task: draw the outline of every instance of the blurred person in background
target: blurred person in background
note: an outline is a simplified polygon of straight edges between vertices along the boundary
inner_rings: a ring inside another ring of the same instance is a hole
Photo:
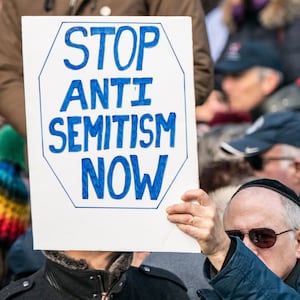
[[[268,45],[262,42],[257,42],[249,40],[241,42],[236,42],[229,45],[223,58],[216,64],[215,68],[216,76],[219,76],[222,88],[228,100],[229,106],[232,111],[249,112],[254,120],[267,111],[261,111],[262,104],[268,101],[270,97],[274,95],[281,87],[283,80],[282,70],[279,56],[277,51]]]
[[[214,118],[221,113],[226,113],[230,111],[230,109],[227,101],[224,94],[220,89],[214,88],[214,89],[210,94],[206,100],[202,105],[197,105],[196,108],[196,115],[197,127],[198,135],[201,135],[209,130],[211,126],[211,122],[213,122]]]
[[[252,123],[260,117],[270,112],[293,111],[300,111],[300,89],[299,82],[292,83],[287,85],[282,85],[282,74],[277,52],[265,44],[248,41],[242,43],[233,43],[229,48],[225,57],[216,64],[216,79],[221,79],[221,84],[228,107],[228,111],[216,113],[204,132],[201,136],[198,133],[198,151],[200,172],[207,162],[228,158],[220,148],[221,143],[240,138],[246,131]],[[205,108],[205,104],[201,106]]]
[[[239,138],[230,140],[221,144],[221,148],[224,153],[228,153],[232,156],[237,157],[243,157],[250,165],[254,172],[255,176],[276,179],[291,187],[299,196],[300,192],[300,112],[288,111],[283,111],[266,114],[257,120],[252,126],[247,129],[246,133]]]
[[[223,0],[222,8],[223,12],[223,19],[229,31],[229,36],[227,42],[227,47],[234,42],[243,42],[243,40],[250,40],[259,41],[267,43],[272,47],[279,50],[281,64],[283,74],[284,84],[288,84],[294,82],[300,75],[300,64],[298,63],[300,59],[300,39],[298,38],[300,33],[300,1],[296,0]]]

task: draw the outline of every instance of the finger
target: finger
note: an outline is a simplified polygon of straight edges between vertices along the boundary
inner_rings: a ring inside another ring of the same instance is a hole
[[[204,190],[200,189],[193,189],[195,190],[190,190],[185,192],[181,197],[182,200],[186,202],[194,201],[196,200],[199,204],[203,206],[207,206],[211,205],[212,200],[210,199],[208,195]]]
[[[167,208],[166,210],[167,214],[171,215],[172,214],[186,214],[194,216],[197,215],[202,215],[202,213],[203,207],[202,207],[196,202],[189,202],[187,203],[181,203],[172,205],[168,207]]]
[[[187,203],[178,203],[176,204],[175,204],[168,206],[166,210],[168,214],[185,213],[189,213],[190,205]]]
[[[192,215],[188,214],[171,214],[167,216],[167,218],[170,222],[178,224],[193,225],[194,219],[194,217]]]
[[[207,231],[204,229],[187,224],[176,224],[176,225],[181,231],[190,236],[196,239],[198,242],[200,244],[202,240],[208,239],[207,238]]]

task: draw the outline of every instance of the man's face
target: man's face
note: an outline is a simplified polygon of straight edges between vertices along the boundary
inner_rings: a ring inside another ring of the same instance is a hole
[[[237,111],[245,111],[249,112],[253,109],[264,100],[265,96],[262,86],[262,80],[260,79],[259,72],[257,68],[250,68],[242,73],[236,74],[226,74],[223,79],[222,83],[222,87],[225,93],[228,98],[229,105],[232,110]]]
[[[276,144],[268,150],[260,155],[262,159],[262,170],[254,170],[254,175],[259,178],[268,178],[275,179],[285,184],[295,191],[299,194],[300,192],[299,181],[295,175],[296,170],[295,165],[293,159],[297,158],[292,156],[294,155],[288,156],[283,152],[283,145],[279,144]]]
[[[259,228],[268,228],[272,229],[277,233],[290,229],[286,222],[287,216],[283,205],[280,200],[280,195],[274,191],[259,187],[249,187],[237,193],[232,200],[224,216],[224,226],[225,230],[239,230],[244,233],[248,233],[250,229]],[[277,236],[275,244],[270,248],[260,248],[254,245],[249,238],[249,234],[245,234],[244,241],[245,245],[264,262],[266,266],[281,278],[285,279],[296,264],[297,256],[297,249],[299,245],[295,237],[293,232],[288,232]]]

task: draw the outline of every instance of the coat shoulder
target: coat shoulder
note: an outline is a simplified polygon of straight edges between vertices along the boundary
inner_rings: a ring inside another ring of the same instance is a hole
[[[16,300],[20,299],[25,300],[30,300],[41,299],[45,300],[50,299],[54,299],[53,296],[57,300],[61,299],[56,293],[54,288],[52,293],[52,289],[49,289],[49,285],[44,277],[44,271],[42,267],[40,270],[33,274],[27,277],[25,277],[15,281],[12,281],[6,286],[0,290],[0,300]],[[48,295],[52,296],[49,299]]]
[[[35,282],[34,278],[32,278],[28,277],[30,278],[25,278],[12,282],[8,285],[3,288],[2,289],[0,292],[0,299],[3,300],[13,299],[17,299],[17,297],[30,290],[33,288]]]

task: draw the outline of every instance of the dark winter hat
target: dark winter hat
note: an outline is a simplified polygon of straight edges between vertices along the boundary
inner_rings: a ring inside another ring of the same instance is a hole
[[[236,73],[240,73],[250,68],[257,66],[270,68],[278,71],[282,72],[280,57],[277,51],[272,46],[262,42],[254,41],[242,41],[240,42],[234,42],[230,44],[226,50],[224,57],[216,64],[215,68],[215,72],[223,74],[231,73],[232,74]]]
[[[247,129],[246,133],[243,137],[227,142],[223,142],[221,145],[221,149],[231,154],[238,155],[236,156],[251,157],[257,155],[267,150],[276,144],[286,144],[300,148],[300,113],[292,111],[282,111],[280,112],[268,113],[259,118],[254,124]]]
[[[280,194],[289,199],[299,206],[300,206],[300,200],[297,194],[291,189],[277,180],[265,178],[261,178],[263,179],[256,179],[245,183],[241,185],[231,198],[231,199],[240,191],[250,187],[262,187],[267,189],[272,190]]]

